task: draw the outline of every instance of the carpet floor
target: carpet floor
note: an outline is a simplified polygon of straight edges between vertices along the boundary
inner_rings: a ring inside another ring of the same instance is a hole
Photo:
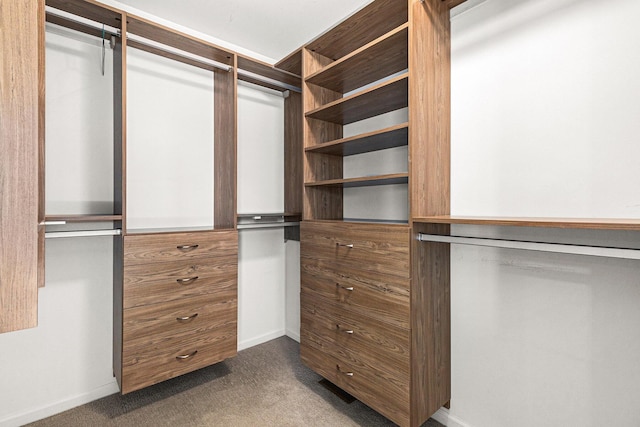
[[[361,426],[374,427],[395,425],[357,400],[348,404],[319,384],[320,377],[301,363],[299,359],[299,343],[287,337],[282,337],[240,352],[234,358],[180,377],[123,396],[115,394],[42,420],[29,425],[34,427],[109,426],[180,426],[229,426],[233,427],[258,426]],[[440,423],[429,419],[422,427],[443,427]]]

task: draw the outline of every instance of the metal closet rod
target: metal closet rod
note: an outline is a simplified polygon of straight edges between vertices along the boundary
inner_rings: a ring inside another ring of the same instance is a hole
[[[236,225],[238,230],[249,229],[274,228],[283,227],[289,227],[298,226],[300,222],[293,222],[270,222],[260,223],[240,224]]]
[[[418,240],[425,242],[435,242],[467,245],[499,248],[523,250],[557,253],[579,255],[640,260],[640,250],[638,249],[609,247],[605,246],[595,246],[542,242],[524,241],[500,239],[481,238],[475,237],[438,235],[419,233]]]
[[[107,230],[79,230],[67,231],[49,232],[45,232],[45,238],[49,239],[52,238],[61,238],[84,237],[109,236],[118,236],[122,234],[122,229],[109,229]]]

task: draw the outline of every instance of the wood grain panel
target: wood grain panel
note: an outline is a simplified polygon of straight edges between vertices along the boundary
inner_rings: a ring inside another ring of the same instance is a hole
[[[372,42],[334,62],[306,78],[306,83],[311,83],[341,93],[345,93],[366,85],[406,69],[408,65],[408,24],[404,24]]]
[[[339,304],[315,298],[314,294],[302,291],[301,298],[301,323],[305,329],[311,330],[325,340],[331,342],[336,346],[348,349],[352,352],[365,353],[372,358],[374,366],[389,366],[389,370],[408,377],[409,373],[409,329],[401,328],[384,322],[379,318],[362,315],[346,310]]]
[[[235,228],[237,219],[236,215],[237,205],[237,183],[236,179],[237,161],[237,73],[235,66],[233,71],[229,72],[218,70],[214,72],[214,212],[214,226],[221,229]]]
[[[131,14],[127,14],[127,28],[129,33],[202,57],[235,67],[235,56],[232,52],[184,33],[174,30],[170,28]]]
[[[306,182],[304,185],[310,187],[319,186],[348,188],[387,185],[404,184],[408,184],[408,173],[395,173],[397,174],[392,174],[373,176],[339,179],[328,180],[312,182]]]
[[[93,36],[101,39],[103,35],[102,30],[68,18],[61,16],[55,14],[50,12],[46,12],[46,22],[47,22]],[[105,30],[105,37],[110,38],[117,35],[113,32]]]
[[[207,233],[187,233],[144,235],[126,235],[124,241],[124,262],[125,268],[138,264],[143,264],[181,260],[185,261],[222,256],[237,256],[238,248],[237,231],[219,231]],[[179,249],[179,246],[190,246],[194,248]]]
[[[444,2],[449,9],[453,8],[461,4],[466,2],[468,0],[442,0],[442,2]]]
[[[408,280],[400,279],[390,276],[384,276],[364,269],[356,270],[347,270],[338,265],[325,261],[306,257],[301,259],[301,288],[303,293],[312,295],[316,298],[337,303],[347,310],[351,312],[366,316],[373,316],[384,322],[403,328],[410,328],[409,317],[410,313],[409,300]]]
[[[117,222],[122,220],[122,215],[109,215],[77,214],[72,215],[47,215],[45,218],[46,221],[50,221],[54,222],[59,221],[63,221],[69,223],[101,222]],[[118,181],[119,186],[121,181]]]
[[[300,353],[302,361],[313,370],[339,387],[346,391],[399,425],[408,426],[409,401],[407,379],[394,373],[387,372],[384,367],[377,368],[370,365],[367,361],[362,359],[362,354],[354,355],[331,344],[307,329],[302,329],[301,334],[301,340]]]
[[[0,142],[0,231],[3,240],[0,249],[0,333],[33,327],[37,325],[38,273],[39,161],[39,126],[41,75],[39,68],[39,45],[40,35],[37,24],[40,15],[37,1],[3,0],[0,4]]]
[[[38,31],[38,78],[39,82],[38,105],[38,191],[38,223],[41,224],[45,220],[46,210],[45,184],[46,178],[45,160],[46,156],[45,138],[46,132],[45,124],[46,102],[46,81],[45,26],[46,22],[45,4],[45,0],[37,0],[38,4],[38,17],[37,21]],[[45,226],[39,224],[38,231],[38,266],[37,279],[39,288],[45,286]]]
[[[238,68],[242,70],[246,71],[296,87],[301,87],[301,79],[300,75],[293,74],[276,68],[272,65],[240,54],[238,54]]]
[[[124,274],[124,307],[127,308],[177,300],[189,297],[214,293],[226,292],[237,287],[237,267],[238,261],[237,254],[207,259],[198,259],[191,262],[179,261],[133,265],[128,267]]]
[[[450,245],[443,243],[430,243],[420,242],[414,237],[412,252],[412,269],[414,281],[411,294],[411,347],[412,351],[411,382],[412,403],[411,416],[413,426],[419,426],[451,399],[451,312],[450,289]],[[431,225],[415,224],[414,236],[421,232],[434,233],[449,233],[449,225]]]
[[[306,117],[315,119],[344,125],[369,118],[402,108],[407,107],[409,100],[408,101],[409,89],[408,74],[406,73],[357,93],[326,104],[314,110],[305,112]]]
[[[407,22],[408,17],[407,0],[376,0],[343,21],[322,35],[307,44],[306,48],[330,58],[336,60],[363,46],[395,28]]]
[[[284,193],[285,197],[284,204],[284,208],[285,212],[296,213],[302,213],[303,169],[303,155],[302,104],[302,95],[291,91],[289,95],[284,102]]]
[[[121,28],[121,19],[123,11],[103,4],[93,0],[46,0],[46,5],[65,12],[117,28]]]
[[[409,96],[409,166],[410,180],[409,185],[410,217],[437,215],[450,214],[450,25],[448,7],[438,0],[428,0],[423,3],[418,0],[412,0],[410,16],[409,55],[410,61]]]
[[[328,154],[339,156],[347,156],[376,151],[408,145],[408,122],[402,124],[389,127],[383,129],[354,136],[340,139],[305,148],[305,152],[310,152]]]
[[[301,254],[318,259],[352,266],[353,268],[376,272],[409,279],[409,227],[399,225],[377,224],[365,224],[338,222],[306,222],[301,223]]]

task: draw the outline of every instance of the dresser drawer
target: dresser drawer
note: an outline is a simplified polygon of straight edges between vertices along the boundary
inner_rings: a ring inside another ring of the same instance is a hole
[[[394,372],[388,372],[384,366],[372,366],[358,355],[354,357],[350,354],[343,356],[335,346],[312,335],[308,337],[302,330],[300,352],[302,361],[317,373],[371,407],[399,425],[409,425],[409,375],[399,375]]]
[[[352,269],[348,270],[340,270],[326,261],[302,258],[301,263],[301,292],[306,293],[314,298],[320,298],[338,303],[346,310],[363,315],[374,317],[388,323],[404,328],[409,328],[410,302],[409,280],[379,275],[369,272]]]
[[[334,264],[342,269],[348,269],[354,267],[373,272],[410,279],[409,256],[409,227],[400,225],[363,224],[355,223],[303,221],[301,225],[301,258],[307,258],[327,261]]]
[[[216,231],[210,232],[175,233],[145,235],[128,235],[124,237],[124,264],[125,268],[132,265],[171,261],[186,260],[227,256],[238,256],[238,242],[237,231]]]
[[[171,301],[198,295],[235,291],[237,284],[237,255],[231,255],[212,258],[208,258],[173,261],[161,263],[135,264],[125,267],[124,274],[124,309],[154,303]]]
[[[186,337],[180,340],[171,340],[161,343],[151,342],[147,345],[141,345],[135,352],[130,348],[124,352],[122,363],[122,394],[128,393],[157,383],[213,364],[234,356],[237,352],[236,322],[222,325],[211,333],[204,333]]]
[[[337,347],[354,354],[366,354],[375,366],[388,366],[390,370],[407,377],[409,373],[410,348],[409,343],[409,329],[399,327],[383,322],[378,318],[361,315],[346,310],[338,304],[328,302],[315,298],[307,292],[301,292],[301,326],[304,331],[308,331],[317,335],[325,341],[332,343]]]

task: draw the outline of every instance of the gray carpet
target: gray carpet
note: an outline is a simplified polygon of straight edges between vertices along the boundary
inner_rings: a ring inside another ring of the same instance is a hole
[[[235,358],[124,396],[115,394],[29,425],[32,426],[134,426],[138,427],[149,426],[328,426],[394,426],[391,422],[358,401],[348,404],[317,383],[322,378],[300,363],[298,343],[285,336],[241,352]],[[442,427],[440,423],[429,419],[422,427]]]

